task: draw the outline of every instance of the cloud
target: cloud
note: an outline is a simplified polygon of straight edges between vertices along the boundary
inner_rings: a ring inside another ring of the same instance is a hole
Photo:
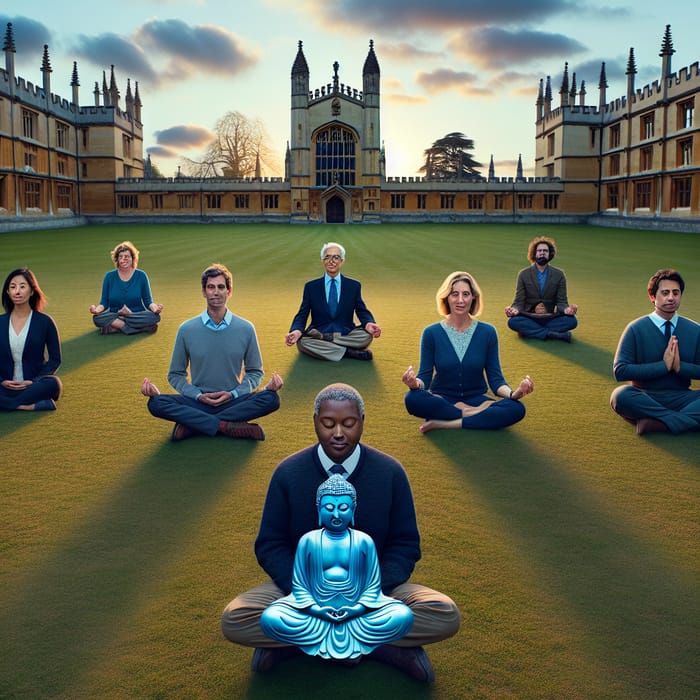
[[[197,125],[178,125],[165,129],[154,132],[157,144],[164,147],[173,148],[189,149],[200,148],[209,144],[215,137],[213,133],[207,128]]]
[[[176,158],[180,157],[179,152],[173,149],[168,148],[161,146],[151,146],[146,149],[146,152],[153,157],[158,158]]]
[[[114,64],[119,72],[146,82],[151,90],[164,87],[173,82],[185,80],[194,75],[202,73],[234,76],[255,64],[259,58],[253,51],[244,49],[234,35],[222,28],[213,26],[191,26],[180,20],[151,20],[138,27],[130,38],[109,32],[93,36],[79,35],[72,49],[78,56],[91,64],[102,68]]]
[[[250,51],[245,51],[236,36],[224,29],[213,25],[191,26],[178,19],[152,20],[144,24],[135,34],[135,40],[149,49],[175,60],[179,71],[183,71],[183,62],[192,70],[203,70],[219,74],[234,75],[257,63],[257,57]]]
[[[421,105],[429,103],[428,97],[402,94],[391,94],[383,97],[384,101],[392,103],[412,106],[417,105]]]
[[[152,85],[157,84],[158,76],[142,48],[130,40],[113,33],[106,33],[94,36],[79,35],[72,48],[76,56],[95,66],[101,67],[103,70],[112,65],[120,74],[124,74],[146,81]]]
[[[386,58],[390,60],[403,61],[429,60],[444,59],[445,55],[441,52],[426,50],[408,43],[404,42],[396,44],[386,44],[382,43],[381,50],[382,59]]]
[[[416,78],[416,82],[430,94],[434,94],[453,90],[459,92],[460,94],[484,97],[492,95],[492,91],[486,88],[479,87],[476,83],[478,78],[475,74],[464,71],[458,71],[448,68],[439,68],[429,72],[419,72]]]
[[[8,23],[12,23],[12,32],[18,58],[27,59],[29,55],[34,55],[36,61],[40,62],[43,51],[43,46],[51,43],[51,31],[42,23],[23,16],[12,17],[4,14],[0,14],[0,35],[4,41],[6,35]]]
[[[583,0],[499,0],[434,0],[428,4],[423,0],[339,0],[332,2],[326,0],[305,0],[301,4],[302,11],[322,24],[338,28],[355,27],[389,32],[432,29],[450,31],[460,27],[472,27],[529,22],[541,23],[550,17],[571,11],[580,11],[588,4]]]
[[[535,59],[567,56],[585,52],[587,48],[577,40],[561,34],[543,32],[529,29],[509,30],[498,27],[488,27],[477,32],[463,32],[449,42],[449,47],[458,55],[486,69],[495,69],[531,61]]]

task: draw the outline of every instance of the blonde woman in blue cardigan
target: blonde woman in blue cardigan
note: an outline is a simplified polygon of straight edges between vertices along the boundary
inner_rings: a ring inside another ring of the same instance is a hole
[[[434,429],[501,429],[519,421],[525,416],[525,407],[519,400],[534,390],[534,383],[528,375],[512,390],[502,375],[498,347],[498,337],[494,326],[476,319],[482,308],[482,294],[473,276],[466,272],[459,271],[449,274],[436,293],[437,311],[444,319],[425,328],[421,338],[419,371],[409,367],[401,379],[409,389],[404,399],[408,412],[425,420],[420,427],[421,433]],[[487,395],[489,387],[494,396]]]

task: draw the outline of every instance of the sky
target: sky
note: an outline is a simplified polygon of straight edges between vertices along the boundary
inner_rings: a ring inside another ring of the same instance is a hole
[[[4,36],[7,21],[14,24],[16,74],[41,87],[43,45],[49,45],[52,93],[70,99],[73,62],[77,61],[81,105],[94,105],[93,87],[113,63],[123,109],[127,78],[139,82],[145,149],[164,176],[173,176],[183,158],[198,159],[209,141],[217,120],[233,110],[264,123],[272,150],[279,155],[279,171],[263,173],[281,176],[290,129],[290,72],[301,40],[313,90],[332,81],[334,61],[339,62],[339,81],[361,91],[363,65],[372,39],[381,72],[381,137],[385,147],[387,176],[415,176],[424,161],[424,150],[449,132],[461,132],[474,141],[473,155],[486,175],[493,155],[496,177],[514,176],[520,154],[525,176],[534,174],[535,109],[539,80],[550,75],[556,105],[565,61],[579,86],[585,80],[588,104],[597,106],[601,62],[606,63],[608,101],[625,96],[628,53],[634,48],[637,89],[660,78],[661,60],[658,56],[666,25],[670,24],[675,53],[671,66],[677,71],[698,61],[697,24],[700,13],[690,0],[389,0],[121,0],[117,3],[90,1],[5,0],[0,9],[0,30]]]

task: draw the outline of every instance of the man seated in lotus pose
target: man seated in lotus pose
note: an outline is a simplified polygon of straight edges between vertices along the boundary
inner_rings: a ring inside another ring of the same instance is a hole
[[[222,616],[222,632],[229,641],[256,648],[252,660],[252,670],[266,673],[279,662],[300,650],[271,638],[262,630],[260,620],[264,610],[272,603],[291,592],[295,554],[299,542],[306,533],[317,528],[318,513],[313,504],[318,487],[334,473],[340,473],[355,487],[360,505],[355,518],[357,528],[371,537],[377,551],[382,592],[406,604],[413,614],[413,626],[407,634],[391,644],[382,644],[370,653],[369,657],[397,668],[419,681],[431,682],[435,676],[423,645],[443,640],[457,633],[460,620],[459,612],[454,602],[445,594],[408,580],[421,555],[420,541],[411,489],[403,466],[390,456],[360,442],[364,424],[364,404],[359,392],[345,384],[331,384],[317,395],[314,406],[314,424],[318,442],[285,459],[275,470],[269,484],[255,548],[258,561],[271,579],[241,594],[227,605]]]
[[[615,380],[632,382],[611,392],[611,405],[614,411],[636,426],[637,434],[669,431],[674,434],[700,430],[700,391],[691,389],[691,380],[700,378],[700,324],[678,314],[685,283],[680,274],[674,269],[661,269],[648,280],[647,292],[654,309],[652,313],[631,322],[624,331],[620,339],[613,365]]]
[[[264,440],[263,427],[249,421],[277,410],[280,404],[278,392],[284,385],[280,376],[275,372],[262,391],[255,391],[263,376],[262,359],[254,327],[250,322],[233,314],[226,306],[232,294],[232,275],[224,265],[214,263],[201,274],[202,293],[208,306],[200,315],[184,322],[178,329],[167,379],[178,394],[161,394],[156,386],[146,377],[140,391],[149,398],[148,408],[152,415],[175,422],[172,434],[172,441],[179,441],[198,434],[214,435],[218,433],[233,438]]]
[[[572,330],[577,327],[577,305],[568,303],[566,276],[563,271],[550,264],[556,253],[556,246],[554,240],[540,235],[531,241],[528,250],[528,256],[531,266],[520,271],[518,275],[514,301],[505,311],[509,328],[519,333],[520,337],[531,337],[541,339],[558,339],[568,343],[572,341]]]
[[[413,614],[405,604],[382,593],[379,565],[374,543],[367,534],[351,528],[357,503],[355,488],[339,474],[335,474],[319,486],[316,497],[320,529],[307,532],[299,542],[295,557],[291,593],[271,604],[262,614],[261,626],[265,634],[279,641],[297,646],[306,653],[328,659],[353,659],[369,653],[381,644],[394,641],[408,634],[413,624]]]
[[[323,277],[307,282],[304,288],[301,305],[291,324],[290,331],[284,339],[288,346],[296,344],[299,351],[316,358],[338,361],[344,357],[361,360],[372,360],[372,352],[367,349],[372,340],[380,336],[381,330],[363,301],[361,293],[361,285],[358,281],[341,275],[340,270],[345,261],[345,249],[338,243],[328,242],[322,247],[320,256],[326,272]],[[355,314],[361,325],[356,326],[354,320]],[[311,324],[305,327],[310,313]]]

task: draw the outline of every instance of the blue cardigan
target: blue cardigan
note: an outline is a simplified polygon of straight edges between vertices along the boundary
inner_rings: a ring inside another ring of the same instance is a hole
[[[423,382],[426,389],[447,399],[453,403],[464,399],[487,394],[487,383],[495,395],[498,388],[507,384],[502,374],[499,357],[497,332],[492,325],[479,321],[476,327],[468,348],[461,363],[446,332],[439,322],[425,328],[421,337],[419,370],[417,376]]]
[[[23,375],[25,380],[33,381],[44,376],[53,375],[61,364],[61,349],[58,331],[54,322],[50,316],[34,310],[32,314],[22,357]],[[11,380],[14,373],[14,365],[9,343],[9,333],[10,313],[0,315],[0,381]]]
[[[118,272],[115,268],[104,276],[100,303],[107,311],[116,312],[125,304],[132,312],[147,310],[153,301],[148,276],[142,270],[134,269],[132,276],[128,282],[123,282],[119,276]]]

